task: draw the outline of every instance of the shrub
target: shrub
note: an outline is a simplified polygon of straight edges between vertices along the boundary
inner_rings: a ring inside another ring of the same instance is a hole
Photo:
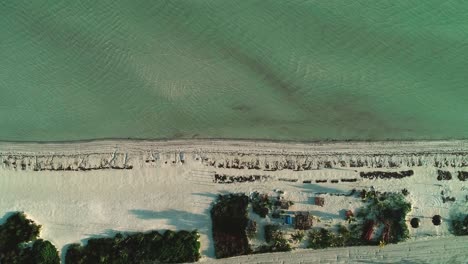
[[[293,240],[297,242],[301,242],[305,236],[305,235],[304,231],[301,230],[297,230],[296,232],[291,235],[291,237]]]
[[[0,230],[0,252],[4,252],[5,250],[9,250],[17,247],[21,243],[32,241],[36,239],[39,235],[40,230],[41,226],[36,224],[34,221],[27,219],[23,212],[17,212],[12,215],[7,219],[5,224],[1,225]]]
[[[338,232],[334,233],[326,229],[322,228],[311,230],[308,234],[308,243],[307,248],[320,249],[331,247],[342,247],[346,246],[359,245],[354,241],[358,240],[359,242],[360,238],[353,238],[351,233],[344,225],[338,225]]]
[[[43,240],[39,239],[33,242],[32,248],[27,248],[25,254],[25,263],[46,264],[60,264],[60,260],[57,249],[53,244],[48,241]]]
[[[83,252],[83,247],[80,246],[80,244],[70,244],[66,252],[65,259],[65,263],[69,263],[84,264],[86,260],[85,255]]]
[[[349,246],[353,244],[351,241],[352,241],[352,234],[350,230],[345,226],[340,224],[338,227],[338,234],[336,237],[336,242],[335,242],[337,246]]]
[[[252,220],[249,220],[246,230],[247,236],[250,238],[254,238],[257,233],[257,225],[256,221]]]
[[[273,242],[271,248],[271,252],[280,252],[291,251],[291,247],[290,245],[284,237],[283,235],[277,237],[276,238]]]
[[[308,243],[307,247],[310,248],[317,249],[321,249],[329,247],[332,245],[332,241],[333,237],[331,233],[326,229],[322,228],[318,229],[315,229],[310,231],[308,235]]]
[[[441,181],[442,180],[451,180],[452,178],[451,172],[447,171],[439,170],[436,172],[438,173],[437,180]]]
[[[404,196],[408,196],[409,195],[409,191],[405,188],[403,190],[402,188],[402,193]]]
[[[463,236],[468,235],[468,215],[463,216],[465,217],[461,216],[456,219],[453,219],[452,222],[452,230],[453,234],[459,236]]]
[[[464,181],[468,180],[468,172],[466,171],[459,171],[458,174],[458,176],[457,176],[460,181]]]
[[[147,263],[151,262],[166,263],[195,262],[200,258],[199,248],[200,244],[198,241],[199,236],[197,231],[181,231],[177,232],[171,231],[167,231],[162,235],[156,231],[152,231],[148,233],[138,233],[129,235],[117,234],[112,238],[106,238],[90,239],[85,247],[77,244],[70,245],[67,251],[65,258],[67,264],[104,263]]]
[[[16,212],[7,219],[5,224],[0,225],[0,263],[20,263],[49,264],[58,264],[60,262],[57,250],[49,241],[45,241],[41,239],[36,240],[39,235],[41,226],[36,224],[34,221],[26,218],[25,214],[21,212]],[[31,246],[26,243],[34,241]]]
[[[265,239],[267,243],[269,243],[275,239],[275,236],[277,236],[279,232],[279,227],[278,225],[274,225],[268,224],[270,225],[265,225],[264,229],[265,233]]]
[[[256,193],[253,193],[251,198],[250,201],[252,205],[252,210],[261,217],[264,218],[267,216],[271,208],[271,202],[267,194],[259,194],[258,192],[254,192]]]
[[[262,206],[258,204],[253,204],[252,206],[253,212],[254,212],[260,216],[260,217],[264,218],[268,215],[269,211],[270,210],[266,207]]]
[[[265,239],[268,244],[263,246],[258,249],[255,253],[276,252],[281,252],[288,251],[292,250],[290,245],[284,236],[284,234],[279,230],[279,226],[277,225],[266,225],[265,228]]]

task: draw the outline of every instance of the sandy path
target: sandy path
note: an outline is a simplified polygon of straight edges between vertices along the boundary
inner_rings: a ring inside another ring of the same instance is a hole
[[[393,245],[388,245],[383,248],[375,247],[364,247],[336,248],[321,250],[301,250],[285,253],[264,254],[238,257],[227,259],[207,261],[207,263],[244,264],[250,263],[255,264],[260,263],[264,264],[271,263],[311,264],[340,263],[409,263],[413,264],[424,263],[431,263],[464,264],[468,263],[468,238],[458,237],[456,238],[444,238],[410,242]]]

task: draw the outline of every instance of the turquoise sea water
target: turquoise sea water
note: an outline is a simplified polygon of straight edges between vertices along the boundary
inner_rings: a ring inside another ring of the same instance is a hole
[[[321,0],[314,1],[284,0],[235,1],[231,0],[139,1],[44,1],[0,0],[0,140],[35,141],[74,140],[100,138],[247,138],[303,140],[346,139],[433,139],[466,138],[468,130],[468,4],[464,1],[417,0],[367,1]]]

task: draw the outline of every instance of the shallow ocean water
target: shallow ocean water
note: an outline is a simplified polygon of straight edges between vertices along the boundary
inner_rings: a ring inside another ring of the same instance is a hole
[[[168,1],[31,1],[0,1],[0,140],[25,141],[57,141],[102,138],[235,138],[289,140],[322,140],[443,139],[466,138],[468,127],[468,6],[464,1],[412,1],[406,0],[384,1],[288,1],[234,1],[230,0]]]

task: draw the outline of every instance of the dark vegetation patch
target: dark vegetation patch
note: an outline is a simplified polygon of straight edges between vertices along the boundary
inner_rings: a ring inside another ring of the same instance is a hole
[[[414,228],[418,228],[420,225],[420,219],[418,218],[412,218],[410,222],[411,226]]]
[[[148,233],[139,233],[128,235],[117,234],[114,238],[90,239],[85,247],[78,244],[72,244],[67,250],[65,257],[65,264],[110,263],[167,263],[196,262],[200,257],[199,249],[201,245],[198,241],[199,236],[197,232],[179,231],[180,232],[166,231],[163,235],[155,231]],[[0,263],[10,264],[60,264],[60,259],[57,250],[53,244],[46,240],[38,239],[41,226],[26,218],[23,213],[15,213],[8,218],[5,224],[0,225]]]
[[[404,196],[408,196],[409,195],[409,191],[405,188],[403,189],[401,190],[403,191],[401,191]]]
[[[458,174],[458,176],[457,176],[460,181],[464,181],[468,180],[468,172],[466,171],[459,171]]]
[[[251,253],[251,250],[249,246],[246,232],[246,228],[249,220],[247,216],[247,210],[249,199],[245,194],[229,194],[227,195],[219,195],[218,198],[211,211],[214,244],[215,250],[215,254],[217,258],[223,258],[241,255],[245,255]]]
[[[284,191],[276,190],[277,196],[270,196],[267,194],[257,192],[253,192],[249,198],[243,194],[236,194],[220,195],[212,208],[211,213],[213,224],[213,236],[215,247],[215,254],[217,258],[223,258],[241,255],[261,253],[289,251],[291,247],[284,234],[277,225],[266,225],[264,229],[267,243],[260,246],[252,250],[249,246],[248,237],[253,238],[257,233],[258,228],[257,223],[253,220],[248,218],[248,214],[247,210],[249,202],[252,206],[253,212],[264,218],[271,213],[271,218],[279,218],[281,214],[294,203],[283,198]]]
[[[297,182],[298,180],[299,179],[294,179],[282,178],[277,179],[280,181],[289,182]]]
[[[261,194],[258,192],[253,192],[250,196],[249,200],[252,206],[253,212],[257,214],[264,219],[272,211],[271,218],[279,218],[281,213],[290,208],[294,204],[292,201],[286,200],[283,196],[284,192],[278,189],[277,194],[279,194],[275,197],[271,197],[267,194]]]
[[[180,231],[176,232],[168,230],[162,234],[156,231],[152,231],[148,233],[138,233],[126,235],[119,233],[111,238],[102,238],[90,239],[86,245],[73,244],[68,248],[65,259],[67,264],[92,263],[169,263],[196,262],[200,257],[199,248],[200,250],[199,235],[197,231]]]
[[[60,259],[58,255],[58,252],[55,246],[50,242],[42,239],[38,239],[33,242],[32,246],[25,249],[28,253],[25,254],[24,263],[47,264],[60,264]]]
[[[264,227],[265,235],[265,239],[267,243],[267,245],[263,245],[256,249],[254,253],[280,252],[291,251],[292,248],[285,237],[284,233],[280,230],[278,225],[267,225]]]
[[[441,196],[443,203],[449,202],[453,202],[457,199],[455,197],[445,196],[445,193],[442,189],[441,194]]]
[[[278,225],[268,224],[270,225],[265,225],[264,229],[265,233],[265,240],[268,244],[269,243],[274,239],[274,237],[279,230],[279,226]]]
[[[452,218],[452,230],[451,230],[454,235],[460,236],[464,236],[468,235],[468,214],[462,215]]]
[[[442,201],[443,203],[450,202],[455,202],[456,200],[456,198],[455,197],[445,196],[442,195]]]
[[[0,225],[0,263],[17,263],[54,264],[59,264],[60,260],[57,249],[48,241],[37,239],[39,235],[41,226],[36,224],[35,222],[26,218],[25,214],[21,212],[17,212],[10,216],[3,225]]]
[[[250,200],[252,207],[253,212],[259,215],[260,217],[265,218],[268,214],[272,208],[272,203],[269,198],[267,194],[261,194],[257,192],[255,192],[251,194]]]
[[[355,189],[353,189],[348,193],[335,193],[319,192],[315,193],[318,195],[322,195],[327,194],[331,196],[344,196],[348,197],[357,195],[358,194],[360,193]]]
[[[297,230],[295,233],[291,234],[291,239],[296,242],[300,242],[304,239],[305,235],[305,232],[302,230]]]
[[[363,178],[372,179],[379,179],[377,178],[384,179],[399,179],[412,176],[415,172],[412,170],[406,170],[408,171],[390,172],[377,171],[367,172],[360,172],[360,176]]]
[[[249,238],[253,238],[257,234],[258,228],[257,230],[257,225],[256,221],[252,220],[249,220],[248,223],[246,230],[247,235]]]
[[[269,177],[271,176],[263,175],[258,175],[240,176],[236,176],[221,174],[215,174],[214,177],[213,182],[223,184],[240,183],[248,182],[265,181],[271,178]]]
[[[350,160],[349,165],[349,167],[364,167],[365,165],[365,163],[363,161],[359,160]],[[392,165],[391,163],[390,166]]]
[[[308,234],[308,248],[319,249],[331,247],[357,246],[360,245],[377,245],[380,243],[395,243],[406,240],[409,236],[409,231],[405,219],[406,215],[410,211],[411,206],[405,199],[402,193],[381,193],[373,190],[369,191],[362,190],[361,195],[365,204],[363,207],[358,209],[355,217],[351,211],[346,211],[346,219],[349,223],[348,227],[344,225],[338,225],[338,227],[333,229],[317,228],[313,228]]]
[[[320,249],[331,247],[340,247],[349,246],[353,245],[352,240],[351,233],[344,225],[340,225],[337,232],[333,232],[329,230],[324,228],[320,228],[311,230],[308,234],[308,241],[307,248]]]
[[[349,179],[341,179],[341,182],[355,182],[358,180],[356,178],[353,178]]]
[[[224,163],[218,163],[217,165],[216,161],[206,158],[202,160],[204,161],[203,162],[208,164],[208,165],[220,168],[224,168],[243,169],[253,169],[260,170],[260,164],[259,160],[253,161],[240,161],[240,160],[236,158],[232,160],[228,160]]]
[[[448,171],[439,170],[437,171],[438,177],[437,175],[437,180],[441,181],[442,180],[451,180],[452,178],[452,176],[450,172]]]
[[[432,223],[437,226],[439,226],[442,222],[442,217],[439,215],[434,215],[432,219]]]

